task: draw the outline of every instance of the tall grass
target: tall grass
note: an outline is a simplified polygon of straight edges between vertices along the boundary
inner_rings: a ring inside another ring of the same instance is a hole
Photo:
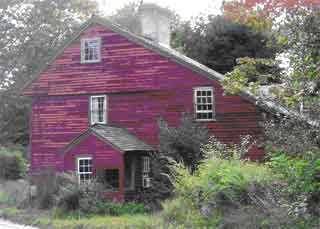
[[[226,226],[228,228],[239,224],[240,228],[246,228],[253,225],[259,228],[263,225],[267,225],[271,227],[281,225],[282,210],[277,201],[278,195],[274,190],[274,186],[277,179],[272,173],[267,166],[237,158],[224,159],[213,157],[209,159],[203,160],[199,168],[194,174],[190,174],[189,170],[179,164],[174,168],[175,172],[175,189],[176,199],[169,201],[164,204],[163,216],[165,221],[178,226],[184,226],[190,228],[200,228],[205,227],[209,228],[222,227]],[[267,221],[264,219],[268,215]]]

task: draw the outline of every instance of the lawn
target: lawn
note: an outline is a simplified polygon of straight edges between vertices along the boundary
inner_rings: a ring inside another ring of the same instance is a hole
[[[41,218],[33,222],[33,224],[41,228],[67,229],[84,228],[144,228],[168,228],[163,226],[163,224],[160,219],[157,215],[124,215],[120,216],[94,216],[86,218],[76,219],[77,218],[69,219],[71,218],[59,219]]]
[[[28,209],[21,210],[14,208],[4,208],[0,210],[4,218],[15,222],[35,226],[44,229],[89,229],[94,229],[108,229],[137,228],[141,229],[148,228],[175,228],[171,225],[165,225],[161,219],[161,214],[140,214],[132,215],[110,216],[95,215],[78,218],[75,214],[71,214],[67,216],[59,217],[52,216],[52,212],[35,212],[31,209],[27,210]]]

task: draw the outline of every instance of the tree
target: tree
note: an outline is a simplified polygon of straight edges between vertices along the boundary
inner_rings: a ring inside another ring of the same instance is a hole
[[[135,33],[139,33],[140,32],[139,19],[139,8],[143,2],[142,0],[138,1],[133,1],[126,4],[121,8],[116,11],[113,15],[109,16],[109,19],[113,22],[118,24],[127,29],[131,32]]]
[[[320,10],[316,8],[301,8],[288,11],[281,27],[281,31],[278,38],[279,42],[283,47],[278,54],[285,56],[288,62],[288,67],[282,71],[281,76],[282,84],[269,92],[273,95],[273,102],[287,107],[297,114],[287,119],[281,119],[274,124],[269,122],[267,134],[273,145],[282,145],[286,153],[305,156],[306,151],[315,152],[319,157],[320,147],[320,135],[319,131],[320,121],[319,115],[320,109],[320,76],[319,72],[320,60],[320,41],[317,34],[320,34]],[[276,59],[252,59],[240,60],[238,65],[232,72],[225,75],[224,86],[228,93],[236,93],[242,90],[249,90],[255,93],[260,86],[262,81],[258,80],[255,84],[248,84],[248,79],[254,73],[263,79],[263,75],[257,71],[257,64],[262,63],[273,65],[278,65]],[[302,141],[307,138],[309,141]],[[287,36],[283,36],[284,31]],[[295,149],[291,148],[296,145]]]
[[[27,114],[29,113],[30,103],[28,99],[21,96],[21,89],[24,84],[31,79],[40,68],[71,34],[78,27],[80,22],[97,12],[97,4],[92,0],[70,0],[66,1],[60,0],[17,0],[13,1],[2,1],[0,5],[0,45],[1,49],[0,56],[0,144],[8,144],[8,142],[26,144],[28,140],[28,119]]]
[[[237,58],[243,57],[262,58],[270,58],[274,57],[275,51],[273,47],[268,45],[269,37],[268,32],[255,31],[247,26],[232,21],[223,16],[217,16],[209,15],[208,17],[200,16],[193,22],[188,21],[181,24],[174,33],[174,40],[173,44],[174,48],[178,49],[185,53],[186,55],[215,70],[222,73],[226,73],[233,70],[236,63]]]
[[[159,124],[160,132],[159,140],[160,138],[160,151],[165,155],[173,159],[177,162],[182,162],[191,172],[195,171],[200,161],[204,158],[204,154],[201,149],[204,144],[208,143],[210,135],[209,130],[194,121],[193,117],[189,115],[186,115],[182,117],[180,125],[177,127],[169,127],[163,119]]]

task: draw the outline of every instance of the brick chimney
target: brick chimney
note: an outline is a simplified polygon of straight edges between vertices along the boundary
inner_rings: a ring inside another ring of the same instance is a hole
[[[170,10],[161,7],[155,4],[149,3],[147,4],[142,4],[139,9],[139,13],[141,30],[141,34],[142,36],[154,41],[157,42],[170,46],[170,27],[172,14],[171,14]]]

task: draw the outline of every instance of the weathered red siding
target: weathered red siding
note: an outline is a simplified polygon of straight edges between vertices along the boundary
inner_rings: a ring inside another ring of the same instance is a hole
[[[80,40],[73,42],[64,52],[24,93],[34,97],[32,117],[32,137],[31,141],[32,159],[32,170],[38,169],[43,166],[54,165],[58,168],[62,168],[62,159],[59,155],[59,150],[87,128],[89,124],[88,119],[89,96],[96,94],[108,94],[108,121],[118,124],[152,145],[158,147],[158,131],[157,120],[161,116],[171,125],[177,125],[183,112],[193,112],[193,88],[199,86],[213,86],[216,104],[216,121],[202,123],[209,127],[214,135],[224,142],[238,141],[240,134],[251,134],[257,137],[261,137],[262,131],[258,124],[261,119],[261,115],[256,107],[239,96],[224,96],[222,87],[218,83],[208,79],[189,69],[155,52],[138,45],[115,33],[107,30],[101,26],[97,25],[89,28],[83,33],[82,37],[102,37],[102,62],[94,64],[80,64]],[[255,149],[250,152],[252,159],[260,159],[264,151]]]
[[[69,151],[64,154],[64,158],[63,169],[65,171],[77,171],[75,160],[79,157],[84,157],[88,156],[92,157],[93,167],[95,169],[106,169],[104,168],[113,169],[119,169],[119,192],[110,192],[106,193],[107,197],[113,200],[122,201],[124,200],[124,186],[122,181],[124,180],[124,164],[123,155],[96,137],[94,136],[90,136],[84,140],[80,143],[75,146]]]

